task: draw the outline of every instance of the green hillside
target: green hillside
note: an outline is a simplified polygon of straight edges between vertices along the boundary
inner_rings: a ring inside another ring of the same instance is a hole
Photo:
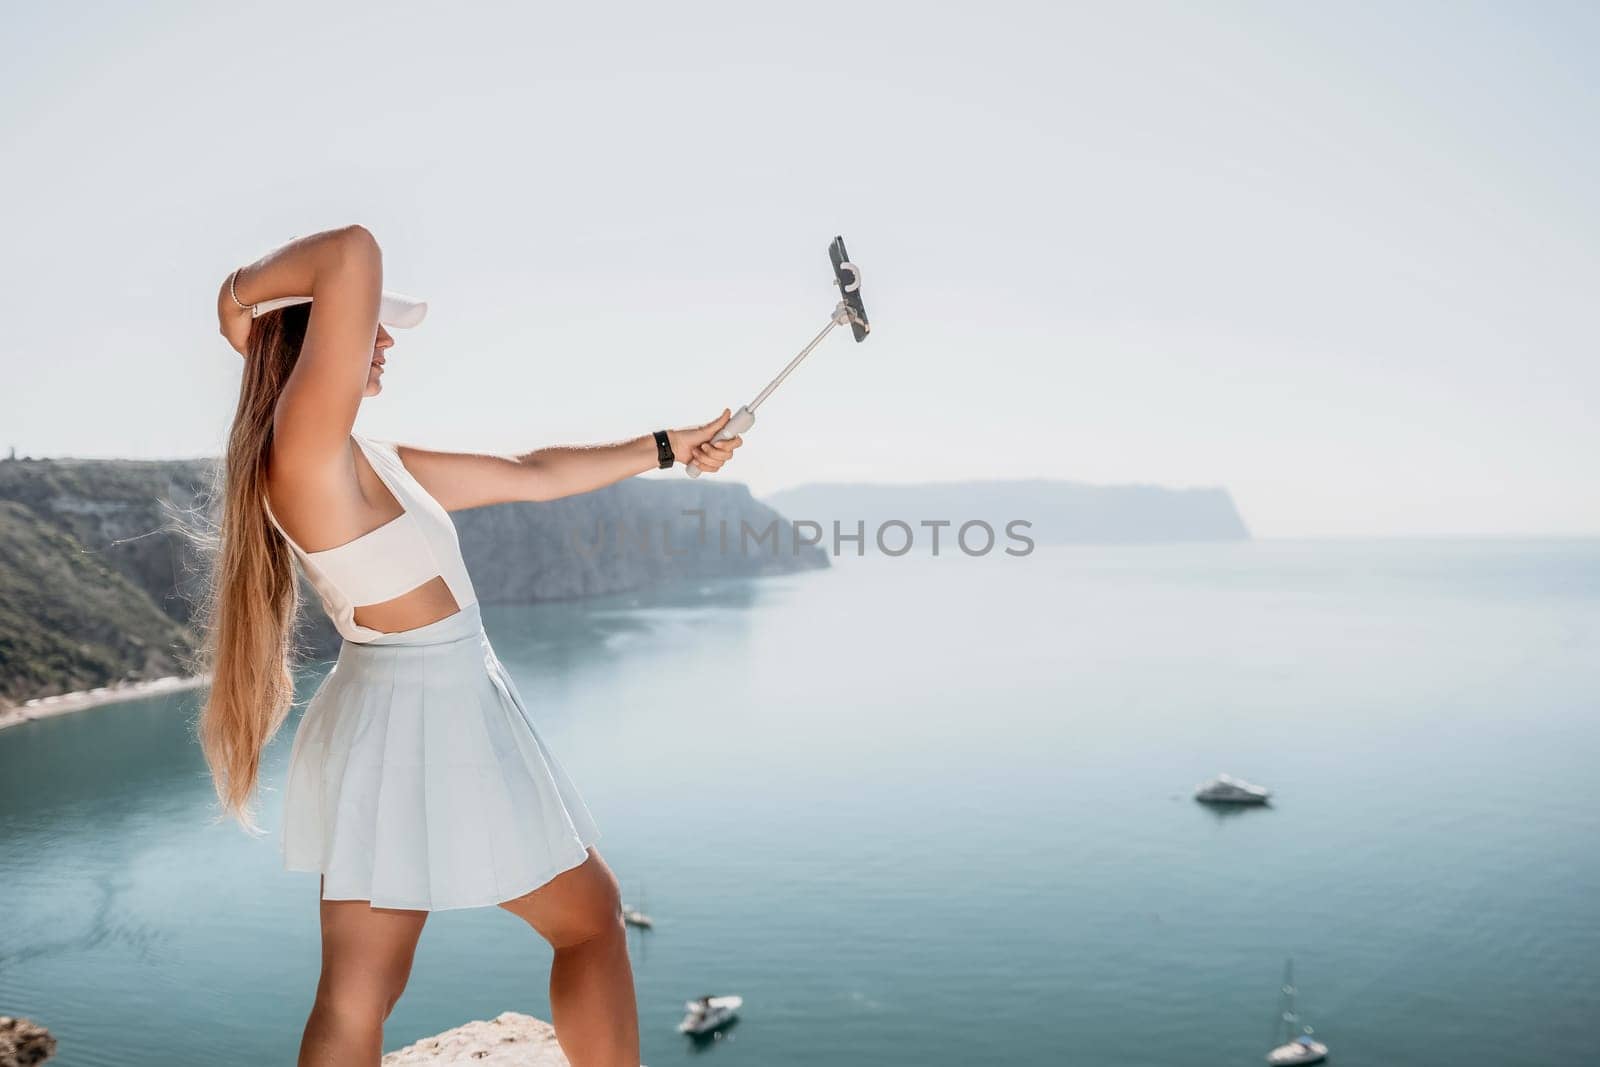
[[[0,499],[0,702],[15,703],[30,697],[88,688],[126,679],[151,678],[182,672],[176,654],[190,648],[190,631],[160,611],[148,595],[69,534],[18,502]]]

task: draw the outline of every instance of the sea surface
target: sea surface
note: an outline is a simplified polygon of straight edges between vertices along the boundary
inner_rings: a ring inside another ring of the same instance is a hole
[[[1175,547],[1040,547],[1030,555],[838,558],[828,571],[761,580],[684,584],[600,600],[484,609],[492,641],[604,831],[598,848],[657,926],[631,935],[646,1064],[857,1065],[1089,1064],[1097,1067],[1258,1064],[1273,1038],[1284,961],[1293,956],[1303,1017],[1342,1065],[1538,1065],[1600,1060],[1600,542],[1275,542]],[[59,1036],[61,1067],[292,1064],[318,977],[317,878],[280,871],[276,835],[282,773],[298,711],[268,752],[263,840],[212,820],[212,795],[191,733],[199,694],[190,690],[0,731],[0,1013],[32,1016]],[[548,947],[510,914],[487,908],[430,917],[409,988],[386,1029],[386,1048],[510,1009],[547,1018]],[[742,994],[744,1015],[720,1040],[696,1043],[673,1031],[685,1000],[705,992]],[[1225,770],[1273,788],[1271,808],[1222,815],[1192,801],[1194,784]],[[301,674],[303,701],[329,665]]]

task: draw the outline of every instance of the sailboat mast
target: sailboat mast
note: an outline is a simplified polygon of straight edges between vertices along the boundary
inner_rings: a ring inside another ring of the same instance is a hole
[[[1296,991],[1293,980],[1292,957],[1287,960],[1283,988],[1283,1003],[1287,1006],[1282,1015],[1285,1043],[1292,1042],[1298,1035],[1298,1019],[1296,999]]]

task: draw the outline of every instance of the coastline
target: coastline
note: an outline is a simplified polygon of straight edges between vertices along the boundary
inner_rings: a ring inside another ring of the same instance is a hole
[[[211,684],[211,674],[193,676],[175,675],[34,698],[17,705],[0,708],[0,730],[24,723],[153,695],[184,690]]]

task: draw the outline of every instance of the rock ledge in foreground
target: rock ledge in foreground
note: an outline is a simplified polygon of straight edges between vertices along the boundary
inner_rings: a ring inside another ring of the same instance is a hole
[[[27,1019],[0,1015],[0,1067],[32,1067],[50,1058],[56,1052],[56,1040],[45,1028]],[[566,1063],[565,1059],[553,1062]]]
[[[475,1067],[569,1067],[569,1061],[559,1047],[553,1027],[548,1023],[529,1015],[507,1011],[490,1021],[473,1021],[384,1055],[381,1067],[398,1067],[456,1065]]]

